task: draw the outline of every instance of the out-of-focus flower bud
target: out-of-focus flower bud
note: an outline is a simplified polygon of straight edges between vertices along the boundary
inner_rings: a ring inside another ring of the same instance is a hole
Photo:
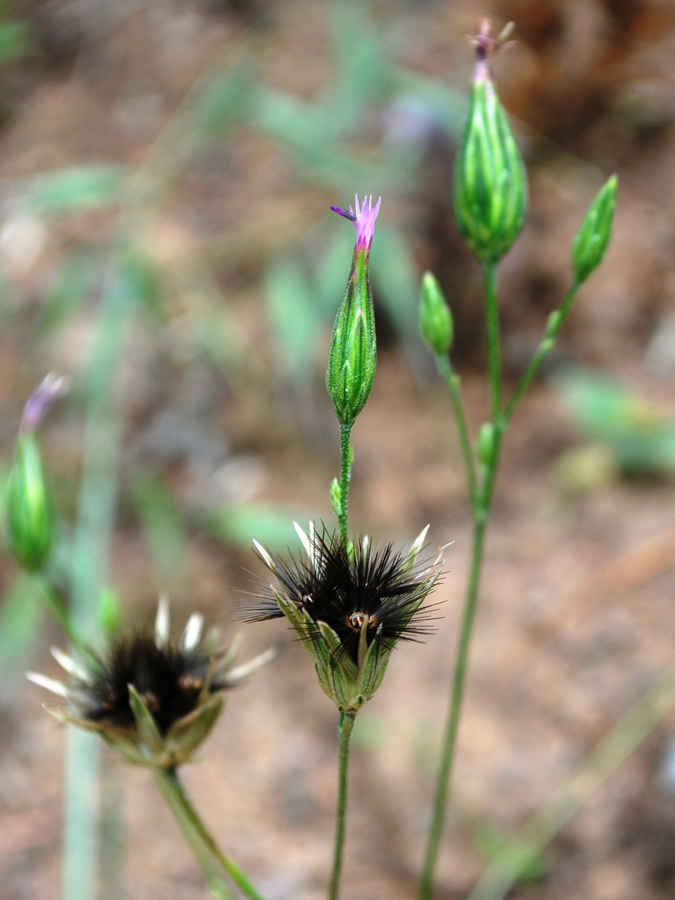
[[[573,243],[572,254],[572,262],[575,280],[579,284],[583,283],[600,264],[608,247],[611,238],[618,180],[617,175],[612,175],[598,193],[585,216]]]
[[[49,374],[30,396],[25,406],[8,484],[7,503],[8,530],[11,550],[20,565],[29,571],[39,571],[47,560],[52,544],[54,528],[52,509],[43,466],[38,429],[50,408],[67,390],[65,379]]]
[[[521,230],[527,206],[527,182],[523,161],[503,108],[497,95],[489,67],[489,58],[498,42],[491,37],[489,22],[484,22],[475,41],[477,60],[471,97],[469,118],[456,164],[454,188],[455,212],[460,232],[476,256],[484,263],[496,263],[508,252]]]
[[[18,436],[8,485],[7,506],[8,530],[11,550],[20,565],[29,571],[39,571],[45,563],[51,549],[54,527],[52,509],[44,473],[38,435],[32,430]]]
[[[422,279],[420,298],[420,326],[423,337],[437,356],[446,356],[451,349],[454,337],[454,324],[451,311],[446,301],[438,281],[432,273],[427,270]]]
[[[353,257],[352,270],[343,300],[336,317],[332,333],[326,377],[327,390],[334,404],[336,415],[342,426],[351,427],[367,401],[374,379],[376,364],[376,338],[374,313],[368,263],[375,222],[380,206],[380,199],[373,208],[371,196],[360,205],[357,197],[355,203],[355,213],[350,205],[349,212],[336,207],[331,208],[353,221],[356,229],[357,239]]]

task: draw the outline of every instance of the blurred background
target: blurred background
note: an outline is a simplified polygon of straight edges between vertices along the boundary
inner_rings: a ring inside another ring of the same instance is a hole
[[[469,36],[486,15],[500,28],[513,19],[516,43],[495,58],[495,72],[530,172],[531,207],[524,233],[499,270],[505,371],[512,385],[533,355],[547,317],[570,285],[570,243],[592,196],[612,171],[621,177],[614,239],[604,264],[583,289],[542,379],[523,402],[505,445],[478,621],[450,825],[439,873],[439,898],[465,898],[485,863],[530,815],[672,662],[675,547],[675,268],[675,5],[669,0],[505,0],[422,2],[359,0],[3,0],[0,11],[0,436],[5,482],[24,401],[48,370],[69,374],[74,387],[45,429],[45,449],[60,522],[59,558],[74,574],[74,604],[85,617],[103,584],[114,591],[133,626],[150,623],[160,590],[170,594],[177,628],[198,608],[231,639],[237,594],[263,573],[250,548],[250,534],[277,550],[297,547],[291,520],[332,519],[327,488],[339,465],[338,429],[323,382],[330,329],[349,272],[354,230],[328,210],[365,193],[383,197],[371,258],[380,351],[374,391],[353,432],[352,529],[403,546],[430,522],[433,547],[450,541],[438,632],[424,643],[398,649],[380,693],[362,714],[356,736],[344,895],[372,899],[413,897],[426,831],[470,541],[469,505],[448,398],[417,332],[417,293],[422,270],[434,270],[453,309],[457,333],[453,358],[463,377],[470,423],[475,432],[487,411],[480,272],[453,225],[448,192],[473,69]],[[245,656],[276,644],[279,658],[233,695],[200,765],[187,773],[188,786],[215,833],[271,900],[321,897],[329,868],[335,783],[335,713],[316,683],[309,659],[280,622],[245,628]],[[64,640],[43,608],[34,584],[2,548],[0,624],[0,893],[2,900],[50,900],[59,896],[64,732],[39,709],[45,697],[22,676],[27,667],[56,675],[47,648]],[[675,892],[675,721],[671,714],[557,837],[512,894],[547,900],[575,894],[589,900],[659,900]],[[125,770],[102,802],[117,804],[119,850],[106,868],[104,898],[204,897],[203,878],[146,772]]]

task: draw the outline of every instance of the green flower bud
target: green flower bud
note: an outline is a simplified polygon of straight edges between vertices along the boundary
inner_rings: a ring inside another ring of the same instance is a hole
[[[618,183],[617,175],[612,175],[598,193],[585,216],[573,243],[572,254],[572,262],[575,279],[578,284],[582,284],[600,264],[608,247],[611,238]]]
[[[361,206],[356,198],[356,212],[332,208],[354,222],[357,235],[351,273],[343,300],[336,317],[332,333],[326,377],[327,390],[334,404],[336,415],[341,425],[351,427],[367,401],[373,384],[376,365],[376,340],[374,310],[369,275],[369,251],[380,202],[372,207],[372,199]]]
[[[437,279],[428,271],[423,275],[420,293],[420,326],[423,337],[437,356],[446,356],[451,349],[454,337],[454,325],[452,315]]]
[[[8,530],[11,551],[21,566],[29,571],[39,571],[45,563],[51,549],[54,528],[52,509],[44,473],[39,439],[35,431],[28,431],[19,435],[9,479],[7,501]]]
[[[494,86],[488,63],[488,57],[496,42],[491,37],[486,23],[475,41],[478,56],[472,90],[469,117],[455,169],[454,204],[459,230],[475,255],[484,263],[496,263],[508,252],[521,230],[527,206],[527,180],[522,158]]]

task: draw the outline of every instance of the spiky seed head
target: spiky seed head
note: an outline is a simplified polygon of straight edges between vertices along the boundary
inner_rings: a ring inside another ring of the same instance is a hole
[[[339,534],[324,530],[319,533],[313,530],[302,538],[304,553],[283,561],[257,549],[258,555],[274,575],[277,582],[242,605],[240,617],[249,623],[286,616],[314,661],[321,687],[342,712],[353,713],[370,699],[382,680],[392,651],[399,640],[416,640],[428,633],[431,608],[421,606],[440,576],[442,560],[438,559],[432,564],[418,564],[417,560],[426,531],[415,542],[407,554],[395,553],[390,544],[376,551],[366,537],[347,547]]]

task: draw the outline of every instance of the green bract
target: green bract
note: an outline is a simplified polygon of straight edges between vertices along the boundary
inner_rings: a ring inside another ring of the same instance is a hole
[[[496,263],[508,252],[521,230],[527,208],[527,188],[526,175],[521,155],[498,97],[485,62],[479,62],[472,90],[469,118],[456,164],[454,188],[454,206],[460,232],[478,258],[485,263]]]
[[[617,175],[612,175],[598,193],[585,216],[573,243],[572,254],[572,263],[576,282],[581,285],[601,263],[611,238],[618,183]]]
[[[438,281],[432,273],[428,271],[423,276],[420,293],[420,326],[423,337],[437,356],[445,356],[451,349],[454,336],[454,326],[451,311],[446,301]]]
[[[52,509],[44,473],[38,434],[31,430],[18,435],[14,459],[9,479],[7,501],[8,530],[11,550],[20,565],[30,571],[39,571],[45,563],[51,549],[53,534],[53,520]]]

